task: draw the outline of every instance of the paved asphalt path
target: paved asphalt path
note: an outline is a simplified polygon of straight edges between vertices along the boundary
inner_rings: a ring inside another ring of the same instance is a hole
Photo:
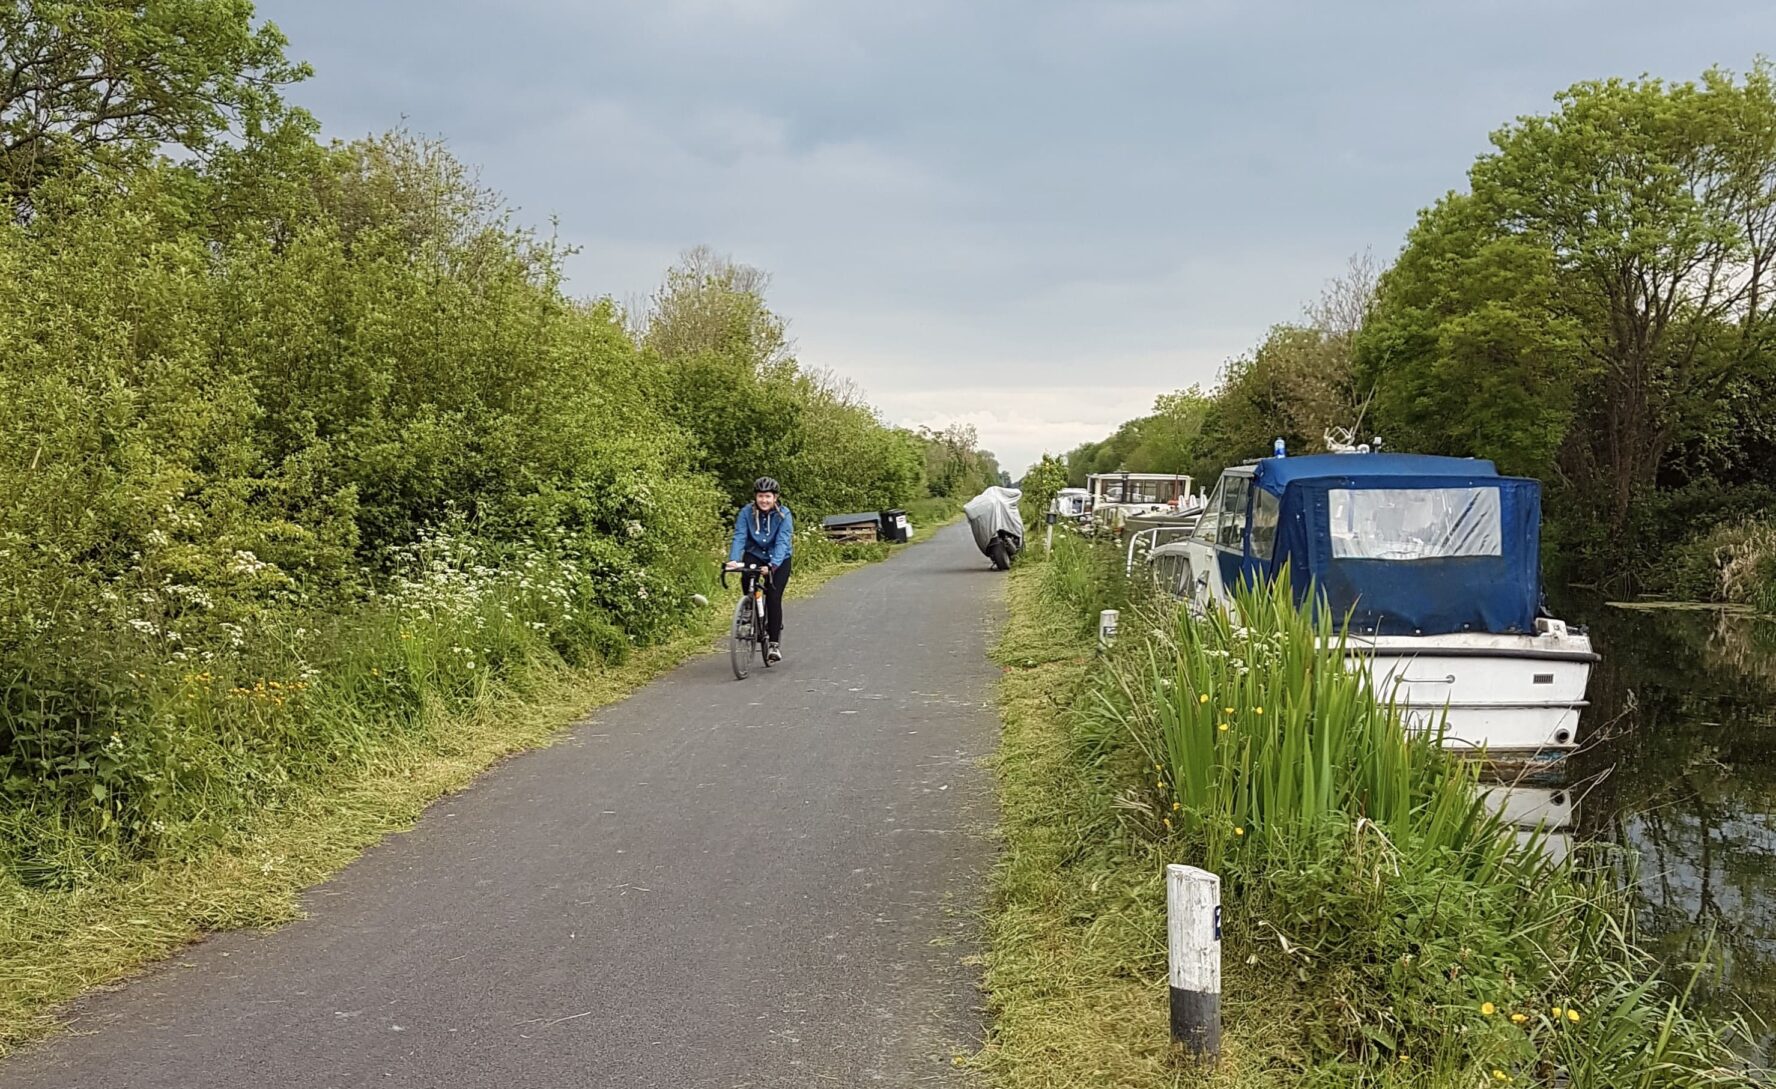
[[[272,932],[214,937],[128,985],[78,1004],[74,1030],[0,1065],[0,1088],[208,1089],[212,1087],[666,1087],[700,1089],[955,1085],[951,1055],[979,1040],[977,973],[962,963],[991,855],[992,792],[980,761],[995,739],[986,644],[999,621],[1000,581],[958,526],[932,541],[831,583],[815,597],[789,603],[785,665],[736,683],[724,655],[700,657],[575,727],[558,745],[513,759],[432,808],[413,831],[393,837],[307,897],[308,918]]]

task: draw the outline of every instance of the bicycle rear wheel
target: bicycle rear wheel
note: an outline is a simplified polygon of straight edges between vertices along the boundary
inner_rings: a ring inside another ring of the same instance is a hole
[[[737,680],[743,680],[749,675],[755,657],[758,653],[758,644],[753,621],[753,605],[750,596],[742,596],[737,605],[730,637],[730,655],[732,668]]]

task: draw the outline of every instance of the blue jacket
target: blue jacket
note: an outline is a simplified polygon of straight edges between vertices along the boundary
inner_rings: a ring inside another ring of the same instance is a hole
[[[768,514],[759,514],[755,505],[750,503],[739,511],[729,555],[729,562],[740,562],[749,556],[757,563],[760,556],[772,567],[780,567],[793,552],[793,517],[788,509],[780,504]]]

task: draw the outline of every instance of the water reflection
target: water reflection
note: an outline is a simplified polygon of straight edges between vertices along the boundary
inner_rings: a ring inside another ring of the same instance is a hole
[[[1577,791],[1564,785],[1530,785],[1518,780],[1486,784],[1483,795],[1486,803],[1506,824],[1515,828],[1518,841],[1526,845],[1534,844],[1556,862],[1563,861],[1571,854],[1573,831],[1575,823]]]
[[[1776,697],[1776,624],[1694,610],[1629,611],[1581,601],[1566,612],[1588,624],[1602,661],[1592,675],[1585,730],[1598,741],[1574,759],[1574,775],[1592,780],[1576,812],[1578,835],[1620,843],[1637,862],[1643,938],[1668,964],[1694,961],[1712,936],[1719,973],[1703,980],[1706,1002],[1718,1009],[1754,1013],[1776,1023]],[[1776,1031],[1765,1028],[1757,1050],[1766,1057],[1776,1052]]]

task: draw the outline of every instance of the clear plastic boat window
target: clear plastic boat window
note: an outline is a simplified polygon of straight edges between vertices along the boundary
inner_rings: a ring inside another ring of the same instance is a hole
[[[1251,553],[1254,558],[1269,560],[1272,555],[1280,511],[1280,498],[1261,488],[1254,491],[1251,537]]]
[[[1502,523],[1498,488],[1426,488],[1398,489],[1333,490],[1328,493],[1333,558],[1403,560],[1491,556],[1502,555]]]
[[[1248,494],[1251,482],[1250,476],[1225,477],[1223,485],[1218,542],[1220,548],[1242,551]]]

